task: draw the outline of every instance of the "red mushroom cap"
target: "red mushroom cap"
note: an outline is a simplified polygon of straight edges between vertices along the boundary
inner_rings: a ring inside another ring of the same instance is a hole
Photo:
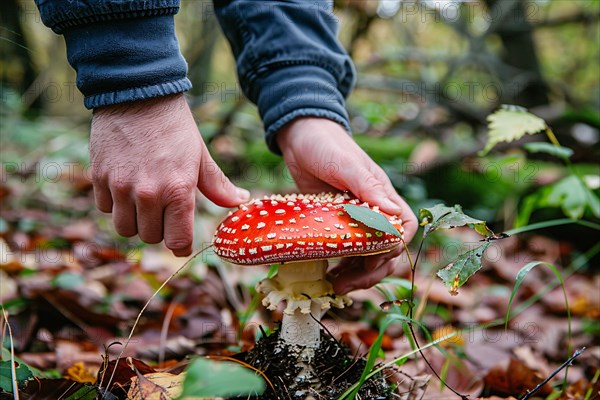
[[[277,195],[259,200],[254,200],[229,215],[220,225],[216,231],[213,244],[216,254],[227,261],[238,264],[253,265],[376,254],[389,251],[400,243],[401,238],[385,232],[379,231],[353,219],[343,208],[344,203],[368,207],[368,204],[341,194],[323,194],[314,195],[295,194],[282,196]],[[402,222],[398,217],[385,214],[376,207],[369,207],[374,211],[381,213],[403,234]]]

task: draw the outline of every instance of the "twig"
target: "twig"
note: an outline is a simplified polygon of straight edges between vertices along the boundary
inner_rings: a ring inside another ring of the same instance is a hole
[[[563,369],[568,366],[570,366],[573,360],[580,355],[586,350],[586,347],[582,347],[574,352],[574,354],[566,361],[553,372],[545,379],[541,382],[534,388],[531,390],[527,390],[525,395],[519,398],[519,400],[526,400],[530,398],[533,394],[541,388],[557,374]]]
[[[175,312],[177,306],[180,302],[180,296],[176,296],[167,309],[165,315],[161,329],[159,343],[158,360],[158,364],[162,365],[164,362],[166,350],[166,345],[169,328],[171,322]]]
[[[138,314],[125,343],[122,349],[118,355],[114,367],[107,384],[106,389],[102,395],[101,400],[105,399],[106,395],[109,391],[111,384],[116,372],[118,364],[130,342],[134,332],[140,320],[142,315],[152,301],[158,294],[168,283],[173,278],[185,268],[189,265],[190,262],[205,251],[212,247],[212,244],[197,252],[189,259],[178,269],[167,278],[148,300],[142,308]],[[99,381],[102,382],[103,378]]]
[[[414,264],[409,254],[406,242],[402,240],[406,251],[408,255],[411,266],[411,280],[410,301],[408,305],[409,309],[408,310],[410,320],[407,324],[413,340],[419,353],[429,368],[442,384],[463,400],[467,400],[469,399],[468,395],[463,395],[446,383],[444,379],[439,375],[422,351],[412,324],[413,312],[414,284],[415,278],[416,264],[422,249],[424,238],[423,238],[420,243],[416,258]]]

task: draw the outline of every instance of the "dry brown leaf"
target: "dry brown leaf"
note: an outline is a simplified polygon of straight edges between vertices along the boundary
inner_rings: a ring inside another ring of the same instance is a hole
[[[22,270],[23,266],[21,262],[17,256],[12,250],[3,238],[0,237],[0,269],[9,273],[12,272],[17,272]]]
[[[150,373],[145,375],[139,374],[131,379],[131,386],[128,392],[128,399],[133,400],[166,400],[178,397],[182,390],[183,381],[185,377],[185,373],[176,375],[164,372]]]
[[[357,332],[357,335],[361,340],[367,348],[370,348],[379,336],[379,332],[373,329],[362,329]],[[383,334],[381,345],[381,349],[385,351],[389,351],[394,349],[393,341],[391,337],[385,333]]]
[[[509,395],[513,395],[518,396],[537,386],[545,377],[537,371],[526,366],[523,362],[511,357],[508,363],[504,362],[491,369],[484,378],[485,385],[494,392]],[[551,386],[547,383],[539,389],[537,393],[542,396],[548,396],[552,391]]]
[[[128,358],[126,359],[122,358],[117,360],[113,360],[107,363],[105,367],[98,372],[98,380],[100,383],[100,387],[107,388],[110,379],[111,381],[111,385],[108,389],[110,390],[116,386],[120,386],[123,387],[127,385],[131,382],[132,378],[136,377],[136,373],[147,374],[156,372],[154,368],[137,359]],[[131,366],[132,364],[135,368],[135,372]]]

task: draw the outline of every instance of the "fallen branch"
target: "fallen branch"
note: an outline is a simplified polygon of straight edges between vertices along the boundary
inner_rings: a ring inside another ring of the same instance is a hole
[[[580,355],[586,350],[586,347],[582,347],[574,352],[574,354],[545,379],[541,382],[534,388],[531,390],[527,390],[525,395],[519,398],[519,400],[528,400],[531,396],[548,382],[557,374],[563,369],[568,366],[570,366],[573,360]]]

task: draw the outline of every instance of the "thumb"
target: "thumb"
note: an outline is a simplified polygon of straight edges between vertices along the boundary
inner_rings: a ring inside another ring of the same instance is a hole
[[[250,197],[249,191],[235,186],[223,172],[209,155],[203,158],[200,167],[197,186],[200,191],[211,201],[220,206],[225,207],[233,207],[249,201]]]
[[[387,175],[382,170],[380,174],[379,171],[372,171],[366,168],[362,168],[354,174],[354,178],[346,182],[348,190],[362,200],[372,205],[377,205],[385,212],[392,215],[400,215],[404,208],[404,202],[394,189]]]

